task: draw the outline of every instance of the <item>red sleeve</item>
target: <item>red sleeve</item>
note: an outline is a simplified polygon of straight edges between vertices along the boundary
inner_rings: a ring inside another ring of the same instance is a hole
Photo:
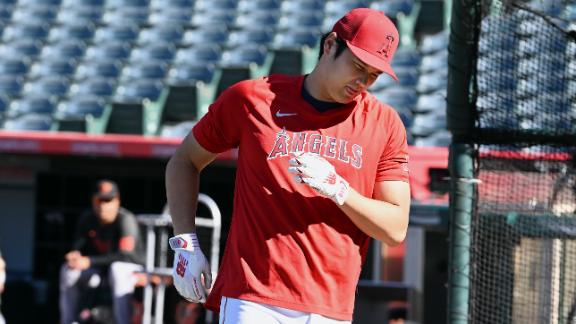
[[[245,124],[247,118],[247,114],[245,94],[251,83],[244,81],[234,85],[222,92],[214,103],[210,105],[208,112],[200,120],[194,127],[192,131],[195,138],[202,147],[213,153],[220,153],[236,147],[239,145],[242,128]]]
[[[397,112],[391,109],[387,119],[387,129],[388,137],[387,142],[378,164],[378,168],[376,178],[376,182],[398,180],[408,182],[409,180],[408,157],[408,150],[406,130]]]

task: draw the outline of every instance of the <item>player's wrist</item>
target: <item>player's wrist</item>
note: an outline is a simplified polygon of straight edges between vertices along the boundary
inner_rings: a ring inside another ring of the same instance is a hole
[[[180,250],[194,251],[200,249],[199,241],[195,232],[185,233],[174,236],[169,239],[169,244],[173,251]]]
[[[333,201],[337,203],[338,205],[342,206],[348,197],[350,192],[350,188],[349,184],[345,179],[340,176],[337,176],[336,182],[338,182],[334,185],[336,186],[336,190],[333,196],[331,197]]]

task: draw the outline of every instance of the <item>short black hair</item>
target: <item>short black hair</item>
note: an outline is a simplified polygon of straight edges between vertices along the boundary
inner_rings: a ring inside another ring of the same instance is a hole
[[[334,58],[336,58],[348,47],[345,41],[337,37],[336,42],[337,46],[335,56]],[[319,54],[318,59],[319,57],[320,59],[323,54],[323,48],[326,38],[329,36],[330,32],[326,33],[321,37],[320,44]]]

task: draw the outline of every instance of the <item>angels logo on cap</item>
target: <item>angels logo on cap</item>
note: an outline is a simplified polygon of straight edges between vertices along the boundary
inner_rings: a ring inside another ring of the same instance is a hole
[[[339,38],[346,42],[348,47],[352,53],[365,63],[388,74],[396,80],[398,80],[391,66],[391,62],[399,43],[399,33],[393,23],[383,12],[368,8],[357,8],[350,11],[335,24],[332,31],[336,33]]]

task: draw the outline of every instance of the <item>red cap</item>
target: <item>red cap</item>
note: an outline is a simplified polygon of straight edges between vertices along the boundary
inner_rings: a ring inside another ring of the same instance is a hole
[[[338,38],[345,40],[352,53],[365,63],[386,73],[398,80],[390,64],[398,46],[399,42],[399,35],[398,31],[393,23],[383,12],[368,8],[357,8],[350,11],[335,24],[332,31],[337,33]]]

